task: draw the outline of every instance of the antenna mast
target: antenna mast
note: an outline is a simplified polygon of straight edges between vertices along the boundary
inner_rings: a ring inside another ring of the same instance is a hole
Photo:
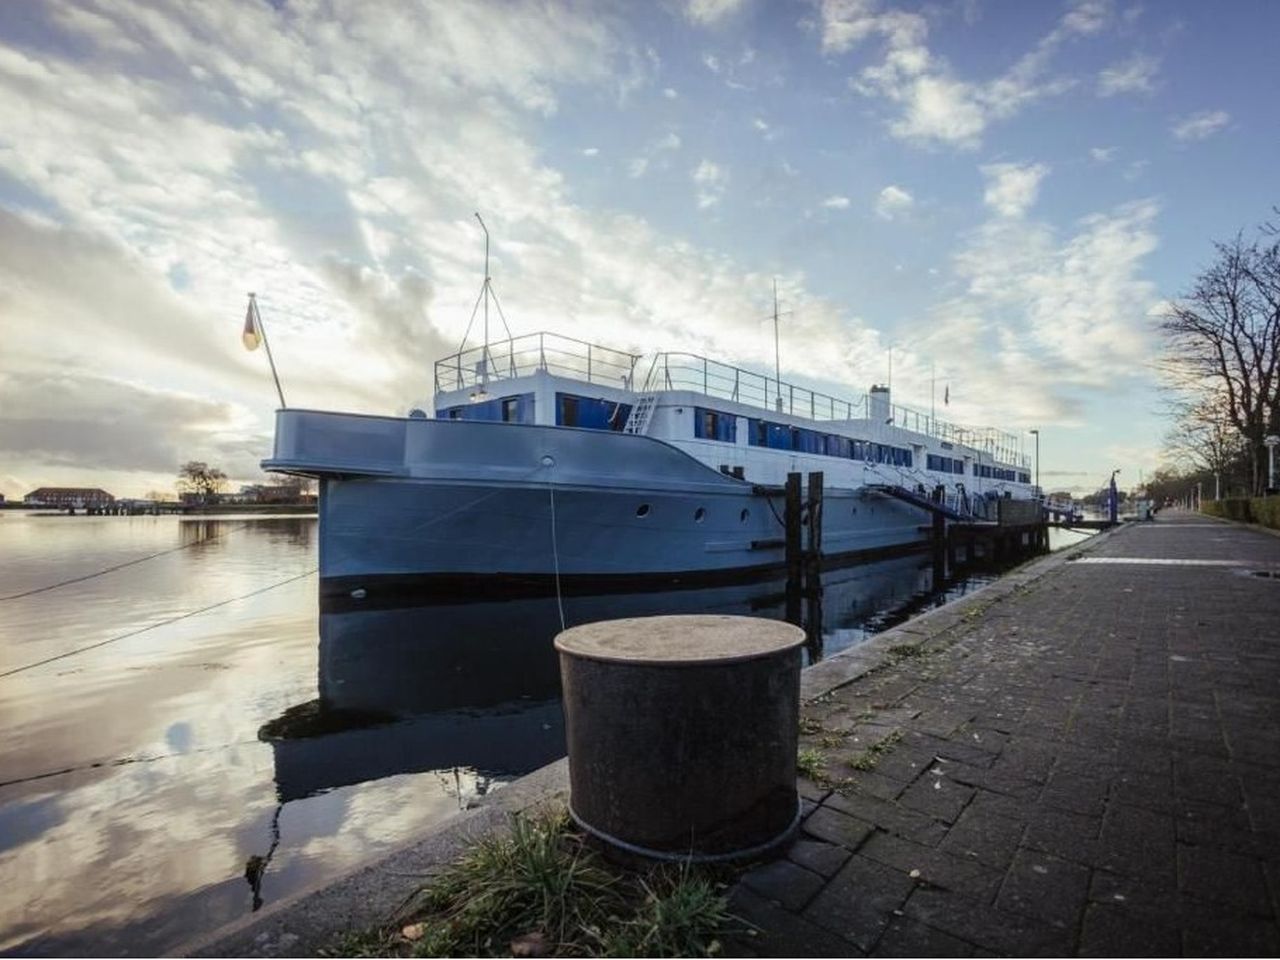
[[[776,405],[779,411],[783,409],[781,390],[780,365],[779,326],[779,319],[776,276],[773,280],[773,317],[775,337],[775,372],[777,387]]]
[[[482,358],[479,371],[480,381],[480,389],[473,399],[485,396],[491,360],[489,333],[489,301],[492,297],[510,344],[512,336],[499,300],[492,286],[490,271],[490,236],[486,226],[479,213],[475,211],[474,215],[484,232],[485,238],[485,255],[484,278],[481,290],[474,307],[459,350],[459,360],[464,350],[477,314],[483,304],[483,335]],[[511,375],[514,376],[514,354],[510,357]]]
[[[484,314],[483,327],[483,345],[482,358],[483,366],[481,387],[483,391],[487,386],[488,372],[490,358],[489,351],[489,300],[491,293],[490,260],[490,239],[488,230],[479,213],[475,211],[474,215],[481,226],[485,236],[485,258],[484,277],[482,290]]]

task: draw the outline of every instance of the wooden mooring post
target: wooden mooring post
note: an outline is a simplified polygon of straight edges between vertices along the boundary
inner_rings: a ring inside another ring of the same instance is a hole
[[[784,507],[784,532],[786,579],[786,621],[797,625],[801,624],[801,599],[803,570],[802,547],[802,513],[801,474],[789,473],[786,477]]]

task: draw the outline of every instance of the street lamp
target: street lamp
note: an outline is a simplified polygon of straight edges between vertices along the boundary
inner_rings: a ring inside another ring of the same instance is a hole
[[[1035,436],[1035,485],[1037,489],[1041,494],[1044,492],[1040,490],[1040,476],[1039,472],[1040,450],[1040,431],[1037,429],[1031,429],[1029,432]]]

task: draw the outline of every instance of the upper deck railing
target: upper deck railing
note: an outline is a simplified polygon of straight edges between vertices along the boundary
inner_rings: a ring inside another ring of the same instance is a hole
[[[467,389],[492,381],[527,376],[539,371],[625,389],[632,389],[636,365],[642,356],[551,333],[540,332],[471,348],[435,362],[435,392]]]
[[[811,419],[832,421],[870,419],[877,407],[865,394],[856,400],[842,399],[755,372],[689,353],[664,352],[653,355],[641,384],[636,384],[637,366],[642,356],[555,334],[543,332],[474,347],[435,362],[435,392],[468,389],[490,381],[526,376],[539,371],[643,393],[665,390],[686,390],[770,411]],[[890,404],[884,414],[886,425],[895,426],[950,443],[982,451],[1001,463],[1030,467],[1029,458],[1019,451],[1016,436],[993,428],[972,428],[960,426],[900,404]]]

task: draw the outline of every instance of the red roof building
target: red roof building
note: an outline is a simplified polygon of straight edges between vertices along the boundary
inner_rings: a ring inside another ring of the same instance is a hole
[[[84,507],[99,506],[114,503],[116,497],[99,488],[81,488],[41,487],[24,496],[24,503],[29,505],[65,507]]]

